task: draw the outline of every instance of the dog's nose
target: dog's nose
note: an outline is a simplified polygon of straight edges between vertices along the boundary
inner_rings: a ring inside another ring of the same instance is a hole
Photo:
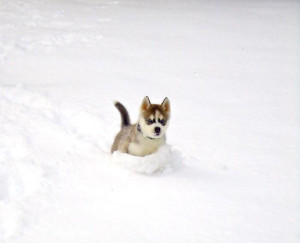
[[[156,134],[159,134],[161,129],[159,128],[161,127],[155,127],[154,129]]]

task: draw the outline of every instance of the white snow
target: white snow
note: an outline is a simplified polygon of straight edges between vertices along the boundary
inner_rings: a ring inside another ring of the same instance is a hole
[[[180,152],[173,149],[170,146],[164,145],[155,153],[148,156],[142,157],[137,157],[122,153],[118,151],[113,154],[111,159],[109,155],[109,158],[113,162],[133,171],[146,174],[152,174],[156,172],[163,171],[166,169],[172,169],[170,170],[176,169],[181,167],[183,158]]]
[[[193,0],[189,1],[101,0],[3,0],[0,5],[0,242],[18,243],[119,242],[175,242],[209,242],[251,243],[255,242],[290,243],[299,241],[299,72],[299,2],[290,0],[266,1],[211,1]],[[170,99],[172,111],[171,124],[167,132],[167,144],[154,154],[140,158],[117,152],[110,155],[110,147],[120,126],[120,117],[113,105],[113,100],[119,100],[128,108],[132,121],[137,120],[139,104],[147,94],[153,103],[160,103],[166,95]]]

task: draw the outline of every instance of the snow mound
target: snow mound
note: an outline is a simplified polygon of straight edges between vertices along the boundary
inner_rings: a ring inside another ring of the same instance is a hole
[[[38,192],[40,191],[41,185],[42,170],[36,165],[30,163],[26,163],[26,161],[15,162],[9,161],[8,163],[2,162],[0,165],[0,237],[7,238],[18,234],[23,220],[24,210],[21,205],[28,199],[32,197]]]
[[[17,233],[20,229],[20,224],[22,216],[21,212],[15,204],[11,203],[10,204],[6,203],[0,201],[0,239],[3,238],[5,239],[17,234]]]
[[[177,169],[182,165],[183,158],[180,152],[169,145],[163,145],[159,150],[152,154],[142,157],[135,156],[117,151],[112,154],[112,159],[113,163],[117,164],[123,167],[132,171],[144,174],[153,174],[153,173]]]

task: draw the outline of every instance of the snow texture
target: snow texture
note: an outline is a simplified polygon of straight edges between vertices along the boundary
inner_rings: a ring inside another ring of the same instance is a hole
[[[160,242],[251,243],[255,242],[286,243],[299,242],[299,54],[299,1],[263,1],[211,1],[193,0],[189,1],[81,0],[2,0],[0,7],[0,242],[11,243],[143,242],[155,243]],[[112,102],[117,99],[128,108],[132,121],[137,120],[139,105],[146,94],[153,103],[161,103],[164,97],[169,97],[172,111],[171,122],[167,132],[167,144],[150,156],[137,157],[117,152],[110,154],[110,147],[120,127],[120,117]]]
[[[180,167],[183,159],[181,153],[175,150],[170,146],[165,145],[160,148],[157,152],[148,156],[142,157],[133,156],[126,154],[117,151],[113,153],[112,160],[113,162],[133,171],[146,174],[153,174],[153,173],[165,170],[167,168],[172,170]]]

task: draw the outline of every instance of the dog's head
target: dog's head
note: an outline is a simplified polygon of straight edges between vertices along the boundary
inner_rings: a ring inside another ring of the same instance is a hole
[[[140,109],[140,114],[139,123],[142,131],[144,135],[150,138],[157,138],[162,137],[165,133],[169,124],[170,114],[170,102],[168,98],[167,97],[163,100],[162,104],[151,104],[148,96],[146,96],[143,100]]]

